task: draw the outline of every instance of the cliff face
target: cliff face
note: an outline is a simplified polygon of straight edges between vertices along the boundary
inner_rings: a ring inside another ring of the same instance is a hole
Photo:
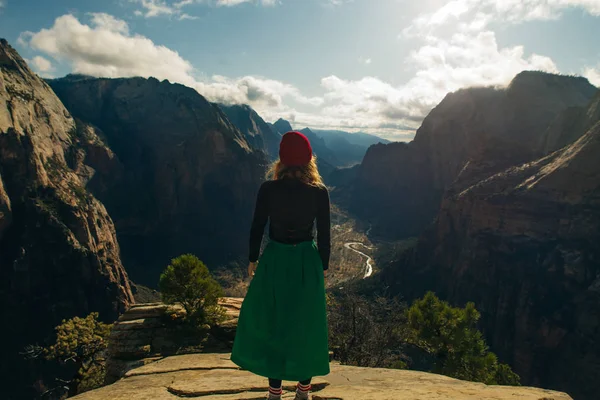
[[[346,207],[359,217],[373,221],[373,232],[386,237],[397,238],[417,235],[433,220],[441,202],[442,195],[455,181],[470,160],[479,158],[484,152],[490,162],[499,159],[505,160],[503,165],[513,165],[538,158],[549,151],[571,142],[577,138],[561,139],[547,138],[550,126],[557,123],[556,117],[571,107],[582,107],[587,105],[597,90],[584,79],[559,76],[535,72],[525,72],[518,75],[506,89],[480,88],[465,89],[449,95],[427,116],[412,142],[407,145],[395,144],[373,146],[367,153],[354,181],[349,185],[342,187],[337,195]]]
[[[222,111],[226,114],[229,119],[244,135],[246,140],[251,147],[256,150],[263,151],[267,156],[269,160],[273,161],[278,158],[279,146],[281,139],[281,134],[268,125],[252,108],[246,105],[233,105],[231,106],[219,105]]]
[[[125,263],[134,281],[155,287],[160,273],[173,257],[189,252],[196,254],[210,265],[244,257],[247,249],[247,236],[256,193],[264,174],[266,159],[263,153],[252,150],[243,134],[234,126],[220,109],[190,88],[154,79],[100,79],[73,76],[49,82],[72,115],[100,128],[109,151],[94,150],[88,153],[99,172],[88,183],[88,188],[105,204],[115,223]]]
[[[578,399],[595,399],[600,388],[597,378],[600,371],[600,319],[600,229],[600,118],[578,141],[563,149],[532,162],[509,168],[471,185],[450,190],[444,199],[435,225],[422,236],[416,249],[404,254],[401,260],[382,273],[382,279],[407,296],[418,296],[427,290],[434,290],[441,296],[459,305],[472,300],[482,313],[482,328],[493,350],[505,361],[510,363],[526,384],[538,385],[567,391]],[[583,126],[590,124],[591,119],[579,123]]]
[[[53,332],[53,328],[63,319],[98,311],[103,320],[114,320],[133,300],[127,275],[122,265],[113,223],[102,204],[85,190],[84,183],[67,162],[69,155],[76,151],[76,123],[48,85],[34,74],[19,55],[4,40],[0,40],[0,305],[0,319],[8,323],[3,324],[1,345],[3,357],[0,363],[0,375],[26,378],[27,372],[20,370],[19,353],[25,345],[43,341]]]

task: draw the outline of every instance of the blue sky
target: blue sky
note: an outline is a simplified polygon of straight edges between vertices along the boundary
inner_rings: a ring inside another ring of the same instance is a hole
[[[335,128],[373,132],[392,139],[409,140],[425,115],[450,91],[469,86],[507,84],[516,73],[528,68],[587,76],[595,85],[600,85],[600,47],[594,38],[600,37],[600,0],[455,0],[451,1],[353,0],[0,0],[0,33],[27,59],[34,70],[42,76],[58,77],[73,71],[98,76],[152,76],[192,86],[212,101],[251,104],[267,121],[282,117],[290,119],[295,127]]]

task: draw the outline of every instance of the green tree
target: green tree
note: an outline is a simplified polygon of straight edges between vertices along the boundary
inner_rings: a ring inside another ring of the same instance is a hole
[[[495,383],[499,385],[520,386],[520,379],[519,375],[512,371],[509,365],[503,364],[499,364],[495,376]]]
[[[105,354],[108,344],[108,339],[112,326],[98,321],[98,313],[92,313],[85,318],[75,317],[69,320],[63,320],[62,324],[56,327],[56,342],[49,347],[44,349],[44,357],[49,360],[55,360],[62,364],[73,363],[77,369],[77,373],[74,379],[69,382],[69,394],[72,395],[103,386],[105,374]]]
[[[453,307],[436,297],[434,293],[429,292],[422,299],[416,300],[407,312],[409,326],[413,332],[412,341],[416,345],[435,356],[436,362],[433,372],[465,380],[481,382],[489,384],[506,384],[519,385],[519,377],[506,365],[499,365],[496,355],[490,352],[481,332],[476,328],[480,315],[473,303],[468,303],[465,308]]]
[[[170,264],[160,276],[159,287],[164,302],[168,304],[178,303],[182,305],[186,312],[186,318],[190,319],[197,323],[211,323],[218,322],[223,316],[222,308],[218,304],[218,299],[224,294],[220,285],[211,275],[206,265],[195,256],[190,254],[185,254],[172,260]]]

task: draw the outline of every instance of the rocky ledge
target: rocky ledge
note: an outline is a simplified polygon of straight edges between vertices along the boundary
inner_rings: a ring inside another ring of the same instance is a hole
[[[170,321],[181,317],[186,313],[180,306],[160,303],[144,303],[134,305],[119,318],[111,332],[109,340],[106,383],[112,383],[123,377],[130,370],[156,361],[166,356],[189,353],[227,353],[231,350],[237,324],[237,320],[243,299],[239,298],[221,298],[218,303],[225,308],[227,317],[225,321],[216,326],[211,327],[206,338],[202,339],[195,333],[191,334],[180,329]]]
[[[266,379],[240,369],[230,361],[229,354],[189,354],[164,358],[126,373],[123,379],[111,385],[73,397],[79,400],[174,400],[178,398],[197,398],[205,400],[254,400],[263,399],[268,388]],[[412,400],[416,399],[443,400],[507,400],[511,399],[528,400],[573,400],[567,394],[540,389],[519,387],[487,386],[483,384],[457,380],[443,376],[420,372],[401,370],[366,368],[343,366],[332,362],[330,374],[325,377],[315,378],[313,382],[313,400],[393,400]],[[293,399],[294,382],[284,382],[284,399]]]

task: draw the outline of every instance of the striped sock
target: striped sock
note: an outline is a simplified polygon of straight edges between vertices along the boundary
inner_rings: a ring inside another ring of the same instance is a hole
[[[269,399],[280,399],[283,391],[281,386],[277,388],[275,388],[271,386],[269,386]]]
[[[308,399],[308,395],[311,389],[311,384],[303,385],[302,383],[298,383],[296,393],[297,393],[297,397],[301,399]]]

